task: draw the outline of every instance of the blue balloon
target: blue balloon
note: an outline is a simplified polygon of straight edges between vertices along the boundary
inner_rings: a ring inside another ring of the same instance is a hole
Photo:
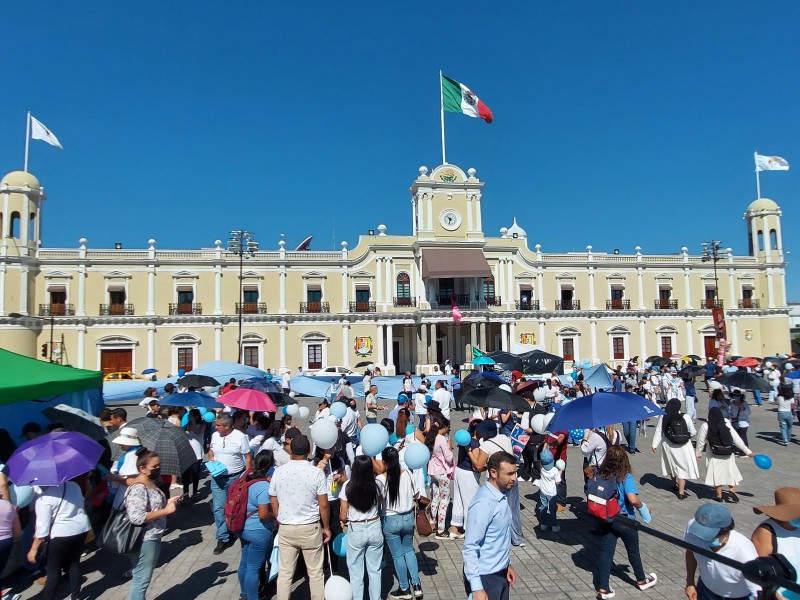
[[[205,415],[208,411],[208,409],[204,407],[197,407],[197,409],[200,413],[201,416]]]
[[[399,441],[397,435],[394,433],[392,433],[389,437],[389,443],[390,445],[394,445]]]
[[[388,444],[389,438],[388,431],[381,425],[376,423],[372,423],[366,425],[361,431],[360,440],[363,451],[366,456],[375,457],[381,454]]]
[[[342,402],[334,402],[330,408],[330,412],[335,418],[339,419],[343,419],[347,412],[347,406]]]
[[[178,370],[178,376],[181,377],[185,376],[186,372],[184,368],[183,370],[182,368]]]
[[[469,446],[472,438],[467,430],[462,430],[456,431],[454,438],[455,442],[460,446]]]
[[[203,420],[207,423],[211,423],[215,421],[216,415],[212,412],[210,411],[203,415]]]
[[[189,412],[185,413],[181,419],[181,427],[186,427],[188,426],[189,418]]]
[[[407,424],[405,435],[407,436],[413,434],[416,429],[416,426],[412,423],[408,423],[410,424]]]
[[[430,460],[430,452],[426,445],[421,443],[412,443],[405,449],[404,460],[409,469],[418,469],[427,465]]]
[[[32,501],[34,497],[34,491],[32,486],[17,486],[12,484],[10,487],[10,503],[21,508],[28,506]]]
[[[288,414],[287,409],[288,409],[288,405],[282,408],[282,413],[283,415],[287,415]]]
[[[346,546],[347,548],[346,534],[343,532],[337,535],[334,539],[332,543],[332,547],[335,554],[340,557],[346,557]]]
[[[767,455],[759,454],[755,454],[753,458],[755,465],[760,468],[766,470],[772,468],[772,460]]]
[[[432,395],[428,394],[429,395],[425,395],[425,400],[426,404],[432,400]]]

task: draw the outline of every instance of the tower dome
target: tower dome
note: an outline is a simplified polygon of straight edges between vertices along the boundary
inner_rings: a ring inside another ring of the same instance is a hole
[[[5,185],[19,187],[27,187],[31,189],[41,189],[41,185],[38,179],[30,173],[23,171],[12,171],[5,175],[0,181],[0,185]]]
[[[747,212],[751,212],[772,211],[779,210],[778,204],[774,201],[768,198],[759,198],[754,201],[748,206]]]
[[[527,236],[526,231],[518,225],[515,217],[514,216],[513,225],[507,229],[506,237],[514,238],[515,237],[520,238],[526,238]]]

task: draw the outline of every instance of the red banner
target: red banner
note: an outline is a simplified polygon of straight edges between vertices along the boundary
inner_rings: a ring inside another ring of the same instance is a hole
[[[712,317],[717,339],[727,339],[726,325],[724,319],[724,312],[722,308],[712,308]]]

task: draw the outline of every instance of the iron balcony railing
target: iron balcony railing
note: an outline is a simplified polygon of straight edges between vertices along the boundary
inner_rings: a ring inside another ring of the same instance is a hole
[[[455,299],[456,304],[460,306],[468,306],[470,302],[470,298],[469,294],[452,294],[450,295],[438,295],[436,299],[437,303],[441,306],[448,306],[452,304],[452,300]]]
[[[99,316],[131,316],[135,314],[134,305],[126,303],[113,303],[109,304],[99,304]]]
[[[202,305],[199,303],[169,303],[169,315],[202,315]]]
[[[740,299],[738,302],[738,308],[743,309],[760,309],[760,299],[754,299]]]
[[[502,300],[500,296],[495,296],[491,297],[486,297],[485,300],[487,306],[501,306],[502,302]]]
[[[671,299],[656,299],[654,302],[654,308],[657,310],[674,310],[678,308],[678,304],[677,300]]]
[[[350,301],[349,304],[349,312],[354,313],[361,313],[376,312],[376,301]]]
[[[328,302],[314,301],[316,302],[300,302],[300,313],[330,313],[330,306]]]
[[[267,314],[267,304],[264,302],[247,302],[241,303],[237,302],[235,305],[236,314]]]
[[[416,307],[417,303],[416,297],[412,298],[413,297],[394,297],[394,301],[393,303],[395,307]]]
[[[606,310],[630,310],[630,299],[611,299],[606,301]]]
[[[724,309],[724,304],[722,299],[715,299],[703,298],[701,302],[700,306],[707,309]]]
[[[555,301],[555,310],[567,310],[565,311],[574,310],[580,310],[580,300],[571,300],[567,301]]]
[[[39,316],[47,317],[52,316],[75,316],[74,304],[40,304],[38,312]]]
[[[540,304],[539,300],[532,300],[522,299],[514,303],[517,310],[525,310],[536,311],[540,310]]]

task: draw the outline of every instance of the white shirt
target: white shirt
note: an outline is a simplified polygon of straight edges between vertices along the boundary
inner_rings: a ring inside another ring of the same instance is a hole
[[[330,415],[330,411],[329,407],[325,406],[325,407],[316,411],[312,421],[311,422],[312,424],[319,420],[324,420]]]
[[[210,449],[213,454],[214,460],[223,464],[226,468],[229,474],[234,474],[239,473],[245,469],[245,455],[250,454],[250,444],[248,436],[239,430],[233,430],[227,436],[223,436],[218,432],[214,432],[211,439]]]
[[[369,390],[371,383],[371,376],[367,374],[363,377],[362,381],[362,385],[364,390]]]
[[[532,483],[539,488],[542,495],[549,497],[555,497],[557,494],[557,486],[560,482],[562,478],[562,471],[551,465],[550,470],[542,467],[540,477]]]
[[[39,538],[49,537],[53,538],[74,536],[89,531],[91,527],[83,507],[85,501],[80,488],[75,482],[69,481],[64,484],[45,488],[36,500],[35,505],[36,522],[35,529],[35,536]]]
[[[414,410],[415,414],[420,415],[426,415],[428,411],[427,410],[426,400],[425,397],[426,393],[421,392],[417,392],[414,397]]]
[[[121,466],[117,469],[119,461],[115,461],[110,469],[112,473],[116,473],[125,478],[138,476],[139,472],[136,465],[137,461],[136,451],[128,451],[124,456]],[[111,488],[115,490],[115,495],[112,504],[113,508],[121,508],[124,496],[127,486],[114,482]]]
[[[414,388],[414,386],[413,381],[411,377],[407,377],[409,378],[404,378],[402,381],[403,387],[403,391],[406,392],[412,392]]]
[[[756,594],[761,587],[748,581],[740,571],[694,553],[698,565],[699,577],[710,591],[720,596],[738,598]],[[737,561],[746,562],[757,558],[757,552],[751,540],[735,530],[730,532],[727,542],[717,553]],[[684,535],[684,540],[698,546],[707,547],[707,542],[689,533],[688,527],[695,521],[690,520]]]
[[[378,489],[379,501],[365,512],[360,511],[351,505],[348,506],[348,510],[347,519],[351,522],[362,522],[377,518],[382,504],[382,498],[385,492],[383,483],[380,479],[376,478],[376,485]],[[346,489],[349,482],[343,485],[339,498],[343,501],[347,501]]]
[[[433,393],[432,399],[438,402],[440,406],[441,411],[446,418],[450,421],[450,393],[447,389],[443,388],[439,388]]]
[[[479,449],[485,452],[490,458],[495,452],[504,451],[513,455],[513,448],[511,440],[507,435],[499,434],[492,438],[481,441]]]
[[[348,406],[345,416],[341,419],[340,429],[349,437],[354,437],[358,430],[358,414]]]
[[[288,372],[283,374],[282,379],[282,387],[287,389],[290,388],[291,384],[291,378],[289,373]]]
[[[327,495],[328,491],[325,474],[321,470],[305,460],[291,460],[286,464],[281,466],[275,470],[269,489],[270,496],[277,497],[279,503],[278,522],[282,525],[298,525],[318,523],[320,519],[318,496]]]
[[[343,385],[341,388],[340,392],[343,397],[348,399],[352,399],[354,396],[354,392],[351,385]]]
[[[394,503],[390,504],[388,496],[387,474],[380,474],[377,479],[381,482],[384,487],[383,504],[384,515],[395,515],[408,513],[413,510],[414,504],[414,496],[416,493],[411,473],[405,469],[401,471],[398,492],[398,497]]]

